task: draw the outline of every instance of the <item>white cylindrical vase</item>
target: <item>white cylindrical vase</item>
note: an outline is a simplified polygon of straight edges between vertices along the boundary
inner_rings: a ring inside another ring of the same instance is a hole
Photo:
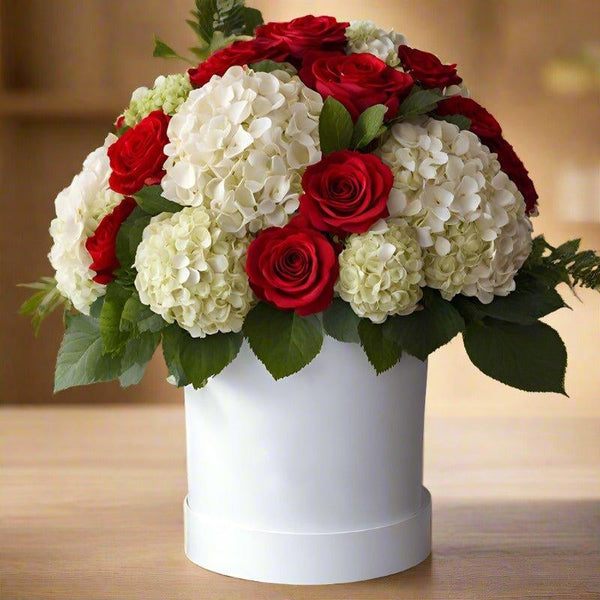
[[[189,492],[184,504],[186,554],[191,561],[207,569],[235,577],[273,583],[318,584],[349,582],[384,576],[410,568],[428,557],[431,547],[431,498],[422,483],[424,413],[427,364],[405,354],[398,365],[377,377],[360,347],[325,338],[321,353],[302,371],[275,382],[245,343],[235,361],[201,390],[185,387],[188,480]]]

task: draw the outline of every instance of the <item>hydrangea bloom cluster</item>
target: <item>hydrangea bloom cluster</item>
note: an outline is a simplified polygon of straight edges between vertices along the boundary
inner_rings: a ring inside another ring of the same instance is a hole
[[[281,70],[273,73],[253,72],[234,65],[221,77],[216,76],[202,88],[194,90],[171,121],[168,132],[170,142],[165,149],[168,159],[165,165],[166,174],[162,182],[165,198],[185,206],[205,206],[211,209],[219,226],[225,231],[241,236],[269,226],[283,226],[298,208],[302,174],[305,167],[319,160],[318,118],[322,107],[322,98],[295,77]]]
[[[75,176],[71,184],[59,193],[55,201],[56,217],[51,223],[50,228],[53,244],[48,259],[56,272],[57,289],[81,312],[88,315],[90,306],[97,298],[105,293],[105,287],[94,281],[95,272],[91,270],[92,258],[85,247],[86,241],[95,231],[101,220],[119,204],[123,197],[109,189],[108,182],[110,172],[107,148],[118,138],[111,134],[106,138],[105,144],[88,155],[79,174]]]
[[[134,126],[155,110],[161,110],[168,115],[173,115],[186,99],[192,89],[188,73],[182,74],[172,74],[165,76],[160,76],[156,79],[152,88],[140,87],[133,92],[128,108],[123,112],[123,124],[128,127]]]
[[[421,287],[424,283],[422,251],[417,241],[414,230],[405,225],[392,225],[383,233],[376,233],[369,231],[363,234],[355,234],[349,237],[339,258],[340,268],[339,280],[336,288],[341,298],[349,303],[356,314],[369,319],[375,323],[382,323],[391,315],[408,315],[416,309],[422,297]]]
[[[136,276],[135,283],[141,301],[170,323],[176,322],[194,337],[202,337],[220,332],[240,332],[245,316],[252,306],[254,299],[244,267],[248,240],[238,238],[222,231],[204,207],[188,208],[174,214],[164,213],[155,217],[144,231],[143,239],[138,247],[135,259]]]
[[[347,53],[369,53],[379,58],[390,66],[396,67],[401,63],[397,52],[400,46],[406,44],[406,38],[401,34],[397,33],[392,30],[388,32],[380,28],[373,21],[362,21],[352,21],[346,31],[346,37],[348,42],[347,49]]]
[[[191,70],[158,78],[151,89],[139,88],[105,144],[87,157],[82,172],[57,196],[50,261],[56,272],[56,287],[33,298],[40,313],[61,294],[86,317],[68,321],[68,328],[84,323],[73,335],[99,336],[88,344],[99,356],[94,381],[118,377],[127,383],[140,372],[131,356],[145,362],[161,340],[171,379],[180,385],[202,386],[236,357],[244,338],[275,379],[297,372],[318,354],[324,333],[346,343],[359,341],[377,372],[390,368],[404,351],[421,359],[463,331],[470,357],[487,345],[487,335],[496,325],[503,340],[525,322],[546,340],[548,327],[536,321],[564,304],[550,283],[571,278],[596,288],[599,263],[568,245],[552,256],[545,240],[533,242],[530,216],[537,215],[537,193],[526,169],[494,116],[470,97],[457,66],[407,44],[403,36],[366,21],[344,22],[328,16],[306,16],[284,23],[262,23],[259,11],[245,9],[242,2],[213,4],[199,0],[192,27],[203,38],[199,55],[220,48]],[[57,372],[66,373],[93,359],[70,353]],[[65,386],[92,376],[92,367],[65,382]],[[519,372],[510,382],[523,386],[528,374]],[[155,52],[173,55],[168,45],[158,42]],[[45,291],[55,283],[49,277],[35,289]],[[487,354],[483,361],[484,373],[495,369]],[[552,355],[561,356],[564,348],[557,343]],[[505,382],[508,368],[497,374]]]
[[[514,289],[514,277],[528,255],[531,247],[531,228],[526,216],[523,198],[513,182],[502,172],[494,154],[471,131],[461,131],[455,124],[427,118],[422,124],[405,122],[394,125],[377,153],[392,170],[396,191],[388,202],[391,222],[403,222],[414,228],[425,257],[425,277],[428,286],[440,290],[444,298],[451,299],[458,293],[478,297],[481,302],[490,303],[495,295],[506,295]]]

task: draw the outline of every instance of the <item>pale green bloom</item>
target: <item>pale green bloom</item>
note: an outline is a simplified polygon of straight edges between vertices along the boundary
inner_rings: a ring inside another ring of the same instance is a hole
[[[163,213],[154,217],[144,231],[142,240],[138,247],[134,264],[137,271],[135,282],[141,301],[170,323],[176,322],[194,337],[202,337],[220,332],[240,332],[245,317],[255,301],[245,270],[246,253],[250,240],[246,238],[238,238],[221,230],[204,207],[188,207],[176,213]]]
[[[345,248],[339,256],[340,274],[336,289],[342,299],[349,302],[356,315],[368,318],[375,323],[383,323],[389,315],[407,315],[415,310],[422,296],[421,286],[424,285],[422,252],[413,229],[403,225],[391,225],[384,233],[378,233],[371,231],[361,234],[354,234],[347,239]]]
[[[173,74],[165,76],[159,76],[156,80],[152,89],[142,87],[133,92],[129,107],[123,113],[125,126],[132,127],[153,111],[161,109],[168,115],[173,115],[179,107],[187,98],[192,88],[188,74]]]

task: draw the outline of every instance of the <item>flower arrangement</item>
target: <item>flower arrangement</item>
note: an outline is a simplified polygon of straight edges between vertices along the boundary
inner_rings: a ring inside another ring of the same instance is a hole
[[[157,78],[152,88],[138,88],[103,144],[85,159],[82,170],[56,198],[56,216],[49,229],[54,242],[48,258],[56,274],[29,285],[37,291],[22,307],[36,328],[53,308],[64,306],[66,332],[57,359],[55,390],[117,378],[124,387],[138,382],[160,343],[173,384],[200,387],[235,359],[245,337],[254,353],[276,379],[298,372],[320,352],[324,334],[346,343],[359,343],[378,374],[394,366],[405,352],[422,360],[460,333],[471,361],[487,375],[522,390],[563,392],[567,353],[558,333],[538,319],[566,305],[555,289],[560,283],[600,288],[600,259],[593,251],[580,251],[576,240],[554,248],[540,236],[533,239],[531,219],[538,212],[536,188],[495,118],[472,98],[453,64],[445,64],[430,53],[409,46],[403,36],[365,21],[339,22],[332,17],[303,16],[286,23],[263,23],[261,13],[238,0],[197,0],[190,24],[199,38],[193,69]],[[156,39],[155,56],[181,59],[171,47]]]

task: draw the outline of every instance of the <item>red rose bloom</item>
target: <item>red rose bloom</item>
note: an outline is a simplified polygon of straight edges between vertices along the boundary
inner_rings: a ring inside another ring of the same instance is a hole
[[[85,246],[92,259],[90,268],[98,273],[92,279],[98,283],[107,284],[114,279],[114,271],[120,267],[116,254],[116,237],[121,226],[136,206],[136,202],[131,198],[127,197],[107,215],[102,219],[93,235],[87,239]]]
[[[445,65],[433,54],[403,45],[399,49],[398,54],[404,69],[411,74],[416,81],[426,88],[444,88],[451,85],[456,85],[462,83],[462,78],[457,75],[456,64]]]
[[[387,201],[394,179],[390,168],[382,162],[380,158],[372,154],[363,154],[356,151],[344,150],[329,154],[318,163],[308,167],[303,175],[302,184],[304,192],[300,199],[300,214],[305,216],[316,229],[337,234],[366,232],[378,219],[388,217]]]
[[[339,269],[336,253],[332,244],[323,234],[311,228],[303,217],[299,216],[291,220],[289,224],[282,228],[273,227],[265,229],[253,240],[248,249],[246,264],[246,269],[252,289],[261,300],[268,302],[283,310],[292,310],[302,316],[320,312],[327,308],[332,302],[334,285],[338,277]]]
[[[256,30],[256,37],[285,41],[292,58],[301,59],[305,51],[312,50],[321,50],[332,51],[345,49],[347,43],[345,32],[349,22],[338,22],[334,17],[306,15],[288,22],[272,22],[259,26]]]
[[[482,140],[490,149],[493,152],[497,153],[499,162],[502,170],[516,186],[523,196],[525,201],[527,215],[538,215],[537,204],[538,195],[534,185],[523,163],[517,155],[513,148],[501,135],[496,138],[486,139]]]
[[[401,101],[409,92],[413,84],[413,78],[408,74],[394,69],[370,53],[356,53],[345,55],[337,54],[324,54],[314,60],[309,59],[300,71],[299,76],[305,84],[315,89],[325,98],[331,96],[343,104],[355,120],[367,108],[376,104],[383,104],[388,107],[387,118],[393,118],[397,113]]]
[[[159,183],[164,175],[163,166],[167,157],[163,151],[165,146],[169,141],[167,134],[167,129],[170,118],[160,109],[151,113],[134,127],[128,130],[113,144],[108,149],[108,155],[112,172],[109,181],[110,188],[115,191],[124,195],[133,195],[146,185],[153,185]]]
[[[481,138],[494,138],[501,135],[501,127],[497,120],[483,107],[472,99],[459,96],[454,96],[439,102],[436,111],[440,116],[453,115],[457,114],[465,116],[471,120],[470,130]]]
[[[272,60],[276,62],[286,61],[289,55],[287,45],[281,40],[265,38],[260,38],[247,41],[238,41],[216,52],[196,67],[188,70],[191,84],[196,88],[200,87],[207,83],[213,75],[221,76],[233,65],[245,65],[266,60]]]

